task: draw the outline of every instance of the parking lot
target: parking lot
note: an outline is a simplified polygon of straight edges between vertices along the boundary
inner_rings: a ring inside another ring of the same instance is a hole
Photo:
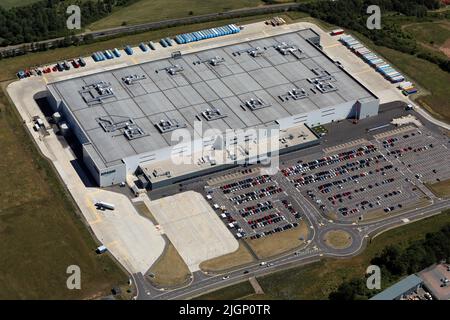
[[[350,148],[344,148],[333,153],[313,155],[281,170],[283,175],[306,197],[310,199],[321,211],[332,217],[340,219],[360,217],[369,212],[388,213],[402,208],[410,203],[418,200],[423,194],[413,183],[405,181],[405,178],[400,169],[385,156],[379,152],[379,147],[371,142],[365,142]]]
[[[291,229],[297,227],[303,216],[299,209],[294,204],[289,194],[282,188],[277,180],[277,175],[271,176],[262,174],[256,169],[243,169],[240,173],[240,177],[220,184],[208,187],[206,196],[213,207],[237,238],[249,238],[254,239]]]
[[[378,219],[427,203],[432,194],[423,184],[437,182],[450,178],[450,169],[446,164],[450,156],[448,148],[448,137],[440,136],[421,126],[409,125],[375,135],[373,139],[359,139],[327,148],[319,152],[296,157],[284,162],[278,173],[271,176],[260,174],[257,168],[245,168],[225,181],[218,182],[207,187],[207,199],[237,238],[259,238],[297,226],[299,221],[304,215],[297,201],[304,201],[302,197],[310,201],[319,211],[330,218],[345,221]]]
[[[413,173],[416,178],[425,183],[433,183],[449,179],[450,177],[450,167],[447,165],[450,158],[450,153],[448,148],[449,144],[448,138],[435,136],[424,127],[418,128],[412,126],[407,129],[397,134],[379,139],[386,152],[387,157],[391,159],[395,162],[400,163],[406,167],[408,172]]]

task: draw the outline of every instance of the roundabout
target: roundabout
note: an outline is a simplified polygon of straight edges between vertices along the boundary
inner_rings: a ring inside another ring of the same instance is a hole
[[[340,250],[345,249],[351,246],[353,242],[353,238],[351,234],[345,230],[335,229],[336,230],[331,230],[326,232],[323,236],[323,243],[327,246],[332,249],[336,249]]]

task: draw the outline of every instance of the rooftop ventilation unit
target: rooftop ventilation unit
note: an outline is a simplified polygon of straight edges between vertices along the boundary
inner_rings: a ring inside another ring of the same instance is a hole
[[[216,66],[224,62],[225,60],[224,58],[219,56],[214,56],[216,57],[205,59],[199,60],[194,62],[193,64],[195,65],[199,65],[200,64],[205,63],[209,64],[213,66]]]
[[[211,107],[202,112],[201,115],[208,121],[216,120],[219,119],[224,118],[227,116],[224,114],[218,109],[214,107]]]
[[[139,76],[135,74],[134,75],[130,75],[122,78],[122,80],[125,84],[130,85],[134,84],[134,83],[139,81],[147,79],[145,75],[141,75]]]
[[[157,124],[156,122],[155,126],[160,132],[161,133],[165,133],[173,131],[180,128],[185,128],[186,126],[187,125],[183,123],[179,123],[176,119],[170,119],[166,120],[160,120]]]
[[[171,66],[156,70],[155,72],[158,73],[161,71],[166,71],[167,73],[171,75],[175,75],[179,72],[181,72],[185,69],[182,66],[178,65],[173,65]]]
[[[114,132],[118,130],[122,130],[127,139],[132,140],[141,137],[146,136],[145,132],[135,123],[133,119],[130,118],[124,121],[116,122],[110,121],[112,120],[102,118],[98,118],[97,121],[105,132]]]
[[[115,95],[111,86],[111,84],[104,81],[99,82],[84,86],[82,88],[79,92],[85,102],[89,105],[101,104],[103,100],[114,97]]]
[[[315,87],[322,93],[326,93],[336,91],[338,90],[334,85],[329,82],[322,82],[318,81],[315,83]]]
[[[268,107],[271,105],[267,103],[266,103],[261,99],[253,99],[252,97],[252,99],[245,101],[245,106],[246,106],[251,110],[253,111]]]
[[[182,55],[181,51],[176,51],[172,53],[171,56],[173,59],[180,59]]]
[[[155,178],[164,176],[169,177],[171,177],[171,172],[169,171],[164,171],[161,169],[154,169],[152,173]]]
[[[308,93],[302,88],[295,88],[289,91],[285,94],[279,96],[280,100],[283,102],[287,101],[291,99],[295,100],[299,100],[304,98],[308,96]]]
[[[283,55],[291,55],[300,60],[301,59],[306,57],[304,53],[297,47],[295,45],[284,43],[286,42],[283,42],[273,46],[275,49]]]
[[[313,83],[327,81],[335,81],[335,79],[328,71],[321,69],[323,68],[316,67],[318,68],[312,68],[311,71],[317,76],[315,77],[306,79],[311,83]]]
[[[132,140],[146,135],[136,124],[132,124],[132,125],[127,126],[124,131],[124,135],[128,138],[126,139]]]
[[[257,57],[262,55],[264,54],[264,50],[259,47],[252,47],[252,48],[240,50],[236,51],[231,54],[234,56],[239,56],[243,53],[246,53],[253,57]]]

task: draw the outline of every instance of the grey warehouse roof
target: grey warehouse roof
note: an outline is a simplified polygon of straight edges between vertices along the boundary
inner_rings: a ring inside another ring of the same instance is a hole
[[[193,123],[201,113],[207,109],[215,108],[227,116],[208,121],[202,118],[203,129],[213,128],[222,130],[269,126],[279,119],[360,99],[377,98],[347,73],[338,67],[321,51],[304,39],[305,32],[300,31],[183,55],[179,59],[167,58],[66,80],[49,84],[52,93],[58,95],[74,116],[106,166],[126,157],[163,148],[171,145],[171,133],[161,133],[155,125],[162,120],[172,120],[192,131]],[[324,73],[333,78],[331,83],[337,90],[324,93],[319,92],[308,80]],[[133,123],[132,140],[113,129],[128,122],[131,117]],[[275,46],[282,43],[302,50],[284,56]],[[268,107],[252,110],[245,106],[245,102],[251,99],[263,101]],[[297,99],[289,98],[287,93],[294,88],[303,89],[307,96]],[[254,57],[250,54],[251,48],[258,48],[264,54]],[[91,85],[104,82],[96,89]],[[211,58],[216,58],[216,66]]]
[[[417,276],[413,274],[403,279],[385,290],[371,298],[370,300],[394,300],[413,288],[414,288],[421,284],[423,280]]]

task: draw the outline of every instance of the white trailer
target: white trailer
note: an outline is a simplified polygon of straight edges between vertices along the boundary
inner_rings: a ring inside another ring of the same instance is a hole
[[[115,210],[115,206],[114,204],[106,203],[108,202],[99,201],[95,203],[95,207],[96,206],[99,208],[113,210]]]

